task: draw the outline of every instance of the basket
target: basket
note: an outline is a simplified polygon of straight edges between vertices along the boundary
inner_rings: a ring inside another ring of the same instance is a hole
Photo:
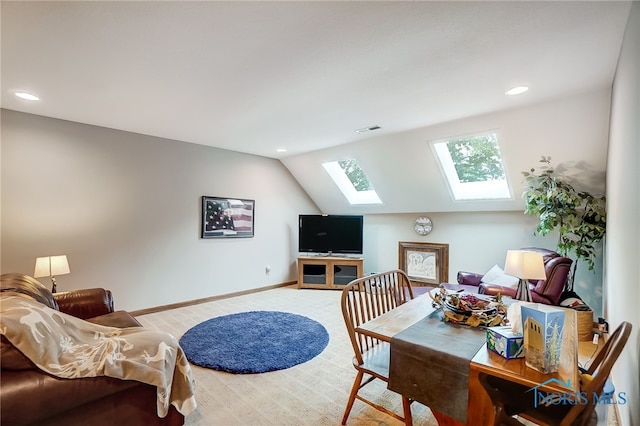
[[[577,318],[577,327],[578,341],[591,341],[593,337],[593,310],[589,309],[590,310],[576,310]]]

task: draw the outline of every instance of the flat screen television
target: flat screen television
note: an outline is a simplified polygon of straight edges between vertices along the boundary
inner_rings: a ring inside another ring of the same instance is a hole
[[[299,215],[299,252],[330,254],[362,254],[363,250],[363,216],[357,215]]]

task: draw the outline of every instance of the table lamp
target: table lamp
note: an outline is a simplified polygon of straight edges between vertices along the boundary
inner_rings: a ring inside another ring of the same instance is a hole
[[[508,250],[505,263],[504,273],[519,278],[515,299],[529,302],[533,301],[527,280],[534,279],[546,279],[546,275],[545,271],[543,258],[541,253],[523,250]]]
[[[68,261],[66,255],[57,255],[59,256],[37,257],[34,274],[35,278],[50,276],[52,281],[52,293],[56,293],[56,283],[55,276],[71,273],[70,272]]]

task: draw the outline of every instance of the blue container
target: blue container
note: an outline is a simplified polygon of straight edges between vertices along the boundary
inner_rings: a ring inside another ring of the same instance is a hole
[[[487,341],[487,347],[507,359],[520,358],[524,358],[524,340],[522,334],[513,332],[511,326],[498,326],[487,328],[487,333],[486,337]]]

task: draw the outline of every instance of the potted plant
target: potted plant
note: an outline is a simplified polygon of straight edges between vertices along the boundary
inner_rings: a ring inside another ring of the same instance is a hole
[[[556,172],[551,163],[551,157],[543,156],[539,162],[543,164],[538,172],[533,168],[529,171],[522,173],[525,179],[526,188],[523,194],[525,201],[525,213],[538,216],[539,222],[533,234],[543,236],[554,230],[558,230],[559,236],[557,247],[557,252],[564,256],[574,253],[576,260],[573,264],[567,281],[566,292],[573,292],[573,288],[578,261],[582,259],[586,262],[590,270],[594,270],[597,245],[605,235],[606,227],[606,196],[596,196],[584,191],[578,191],[571,185],[566,177]]]

